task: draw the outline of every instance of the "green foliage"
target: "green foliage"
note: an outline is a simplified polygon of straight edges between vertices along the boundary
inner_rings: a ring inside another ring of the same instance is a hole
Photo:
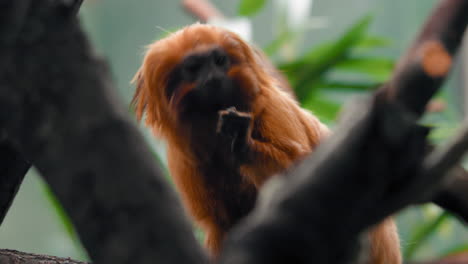
[[[461,244],[463,245],[458,245],[453,248],[451,248],[442,254],[443,257],[448,256],[464,252],[468,252],[468,244]]]
[[[373,55],[377,49],[388,47],[391,43],[389,39],[369,34],[369,27],[373,18],[369,15],[360,19],[347,30],[338,36],[335,40],[322,43],[305,51],[304,55],[293,60],[283,61],[278,64],[279,69],[286,75],[297,95],[303,107],[310,109],[324,122],[333,123],[336,119],[344,102],[352,95],[370,92],[390,78],[395,64],[395,60],[379,55]],[[460,244],[444,249],[439,245],[449,239],[456,244],[456,232],[447,234],[442,231],[446,228],[453,229],[457,220],[444,211],[430,217],[413,217],[428,209],[424,206],[409,208],[411,218],[404,217],[408,220],[400,224],[403,230],[407,230],[406,239],[402,242],[405,260],[415,260],[425,252],[438,252],[432,255],[425,255],[433,258],[468,250],[468,244]],[[441,112],[431,113],[425,116],[421,123],[433,127],[429,139],[436,144],[444,141],[454,134],[460,119],[451,105],[447,104],[446,109]],[[282,48],[292,44],[299,33],[285,30],[281,32],[276,39],[264,48],[265,52],[268,56],[275,57],[281,52]],[[440,92],[436,99],[446,102],[453,101],[447,98],[446,88],[444,92]]]
[[[251,16],[253,15],[262,9],[266,2],[266,0],[241,0],[238,10],[238,15],[243,16]]]
[[[404,252],[403,253],[406,260],[415,260],[423,258],[433,258],[446,256],[464,251],[468,251],[468,244],[465,242],[468,237],[468,233],[465,227],[460,224],[458,219],[447,213],[442,211],[435,214],[431,214],[427,215],[428,208],[436,206],[433,205],[415,207],[410,210],[413,214],[418,213],[427,216],[423,217],[412,217],[404,220],[404,226],[400,225],[408,234],[406,239],[404,239],[407,243],[403,243]],[[453,104],[447,103],[455,101],[449,95],[448,89],[450,85],[450,81],[443,90],[438,93],[434,99],[445,104],[445,109],[440,112],[435,112],[426,114],[421,121],[422,124],[432,128],[428,138],[434,145],[442,144],[448,139],[454,136],[461,122],[461,117],[457,112]],[[404,219],[407,217],[408,212],[402,214]]]
[[[423,245],[423,244],[437,229],[442,224],[449,219],[449,214],[446,212],[442,212],[432,219],[415,227],[410,236],[411,243],[406,247],[403,253],[404,259],[411,259],[418,248]]]
[[[390,41],[385,38],[369,35],[368,31],[372,18],[369,14],[358,21],[334,41],[323,43],[306,51],[304,55],[292,61],[280,63],[278,67],[288,78],[295,90],[298,98],[304,107],[311,109],[323,120],[330,122],[336,119],[342,100],[335,100],[329,96],[330,91],[338,92],[345,90],[346,94],[351,91],[360,92],[371,90],[389,78],[394,65],[393,60],[384,57],[365,55],[375,49],[388,46]],[[266,53],[272,55],[280,49],[282,45],[286,45],[288,41],[295,33],[285,32],[266,47]],[[353,79],[346,78],[350,73],[354,75]],[[355,76],[360,76],[357,80]]]
[[[410,262],[431,259],[435,259],[462,252],[467,251],[467,247],[468,233],[464,225],[457,219],[436,206],[431,204],[416,206],[407,209],[400,213],[397,218],[400,231],[403,253],[405,260]]]
[[[364,73],[368,75],[372,79],[378,82],[382,82],[386,81],[390,77],[389,74],[392,70],[394,65],[393,60],[385,58],[373,57],[360,57],[356,58],[349,58],[337,63],[335,66],[337,70],[350,71],[348,72]]]
[[[287,75],[296,91],[298,98],[302,100],[307,97],[309,91],[318,80],[325,77],[324,75],[327,71],[332,69],[337,63],[341,62],[346,58],[354,44],[363,36],[370,22],[370,17],[366,17],[354,25],[348,32],[347,32],[337,40],[329,43],[322,44],[306,52],[306,54],[297,60],[280,65],[279,67]]]
[[[271,56],[272,56],[277,52],[278,52],[280,48],[293,38],[295,34],[293,32],[289,31],[283,31],[276,39],[266,46],[263,49],[266,55]]]

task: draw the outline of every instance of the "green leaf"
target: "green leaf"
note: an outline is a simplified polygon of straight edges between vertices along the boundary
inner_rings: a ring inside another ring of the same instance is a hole
[[[403,255],[405,260],[411,260],[415,253],[432,234],[436,231],[438,227],[448,219],[450,215],[446,212],[441,212],[438,216],[427,222],[420,225],[410,236],[408,240],[408,247],[404,251]]]
[[[309,52],[305,55],[303,60],[306,62],[314,61],[324,55],[323,52],[326,52],[328,56],[333,55],[340,55],[349,50],[353,46],[360,41],[365,37],[365,32],[367,31],[370,24],[372,20],[372,16],[368,15],[362,18],[357,22],[349,29],[337,40],[328,44],[322,46]]]
[[[311,49],[302,57],[294,61],[283,64],[279,66],[281,69],[288,70],[300,70],[305,67],[311,64],[311,63],[315,63],[318,60],[323,56],[329,57],[333,52],[335,48],[336,44],[335,42],[326,42],[316,46]]]
[[[318,94],[314,94],[314,96],[310,96],[307,101],[303,103],[303,107],[313,112],[321,121],[326,122],[330,122],[335,120],[341,108],[341,106],[337,103],[332,102],[329,100],[327,100]]]
[[[296,34],[290,31],[284,31],[274,40],[266,46],[263,49],[263,50],[268,56],[272,56],[273,55],[286,43]]]
[[[375,82],[382,82],[387,81],[390,77],[394,67],[394,61],[386,58],[368,57],[363,57],[361,58],[350,58],[343,60],[339,62],[335,65],[335,69],[340,70],[360,73],[365,74],[372,78]]]
[[[361,49],[369,49],[387,47],[391,45],[392,41],[389,39],[384,37],[370,36],[369,35],[361,38],[356,44],[356,48]]]
[[[354,90],[361,91],[374,90],[382,84],[379,82],[363,82],[341,81],[330,81],[327,80],[323,81],[317,85],[319,89],[334,90]]]
[[[338,63],[344,60],[348,59],[348,55],[354,46],[364,37],[372,18],[371,16],[365,16],[356,23],[337,40],[333,42],[326,43],[312,49],[301,58],[293,62],[281,65],[280,68],[290,79],[293,87],[295,88],[298,99],[302,101],[306,98],[311,86],[309,83],[317,82],[317,81],[324,76],[322,75],[331,69]]]
[[[468,244],[464,244],[462,245],[458,245],[454,247],[449,249],[441,255],[445,257],[448,256],[464,252],[468,252]]]
[[[243,16],[251,16],[256,13],[262,9],[266,2],[266,0],[241,0],[241,2],[238,9],[238,15]]]
[[[426,125],[434,128],[430,131],[429,135],[429,139],[430,139],[432,143],[437,144],[443,143],[446,140],[451,137],[455,135],[458,130],[457,129],[457,125],[451,122],[447,122],[446,124],[440,122],[440,121],[436,123],[431,125]]]

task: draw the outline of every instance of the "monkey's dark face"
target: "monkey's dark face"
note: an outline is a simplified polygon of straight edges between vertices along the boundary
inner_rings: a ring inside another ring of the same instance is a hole
[[[223,49],[218,46],[213,46],[199,51],[195,51],[186,55],[180,64],[175,68],[170,77],[168,84],[166,93],[169,99],[177,108],[180,114],[210,114],[229,107],[234,106],[240,109],[244,108],[243,96],[241,90],[233,79],[229,77],[229,70],[236,61],[231,58]]]

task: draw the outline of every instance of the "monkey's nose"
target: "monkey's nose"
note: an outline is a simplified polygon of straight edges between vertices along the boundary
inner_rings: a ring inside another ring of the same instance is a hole
[[[217,76],[212,76],[212,77],[207,79],[205,83],[205,86],[209,89],[214,89],[221,86],[223,81],[221,77]]]
[[[213,103],[220,103],[225,101],[229,99],[230,93],[230,88],[226,79],[221,76],[213,76],[213,77],[205,80],[203,87],[199,87],[202,89],[201,94],[203,94],[203,97],[207,99],[209,101]]]

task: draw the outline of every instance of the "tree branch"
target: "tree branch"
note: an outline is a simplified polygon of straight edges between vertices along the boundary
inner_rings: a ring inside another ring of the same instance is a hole
[[[153,156],[138,131],[130,120],[127,111],[115,97],[109,71],[106,65],[93,51],[73,15],[75,5],[68,6],[59,1],[36,1],[16,0],[11,2],[23,2],[31,5],[22,20],[8,14],[14,10],[10,5],[0,10],[0,18],[6,18],[7,24],[20,28],[20,33],[9,49],[0,51],[0,62],[7,60],[9,67],[4,67],[0,72],[0,126],[5,128],[20,150],[38,169],[70,216],[83,243],[94,263],[153,263],[157,261],[163,263],[205,263],[205,255],[194,237],[191,226],[186,218],[177,196],[165,179]],[[2,27],[0,33],[2,39],[7,29]]]
[[[453,63],[453,57],[461,42],[465,31],[468,18],[466,11],[468,8],[468,1],[462,0],[445,0],[440,2],[431,15],[431,19],[428,19],[419,35],[405,55],[400,60],[396,68],[393,76],[390,82],[383,86],[381,90],[390,99],[400,103],[411,111],[420,114],[424,111],[424,107],[428,101],[441,85],[442,82],[447,75]]]
[[[426,175],[426,180],[430,180],[430,178],[441,178],[445,173],[450,172],[461,159],[465,153],[468,148],[468,122],[454,138],[444,146],[439,148],[432,152],[427,156],[423,165],[422,174]],[[441,186],[432,186],[432,188],[426,189],[426,192],[430,194],[441,189]],[[448,180],[452,180],[456,183],[460,183],[464,179],[460,177],[453,179],[446,179]],[[447,186],[452,188],[445,192],[449,193],[454,190],[459,190],[454,187],[452,181],[452,185]],[[464,190],[468,192],[468,189]]]
[[[221,259],[221,263],[319,263],[347,263],[354,259],[361,233],[384,218],[402,208],[423,198],[440,183],[450,166],[438,166],[437,175],[427,175],[434,170],[424,170],[423,165],[427,146],[426,137],[428,130],[417,125],[417,120],[431,96],[437,91],[452,65],[452,57],[460,42],[468,21],[468,0],[441,0],[410,50],[401,60],[391,80],[379,90],[372,100],[357,103],[343,112],[348,115],[337,128],[335,134],[321,145],[313,154],[289,173],[289,177],[276,178],[263,190],[257,207],[244,223],[231,233]],[[460,152],[466,149],[463,145]]]
[[[10,142],[5,138],[2,140],[0,140],[0,224],[2,223],[10,207],[24,177],[30,167],[30,163],[26,161],[22,155],[13,147],[12,142]]]
[[[450,174],[446,176],[447,182],[444,186],[441,191],[438,192],[432,201],[439,206],[449,211],[457,216],[467,224],[468,224],[468,173],[462,166],[457,166],[448,173]]]
[[[73,260],[68,258],[61,258],[50,256],[35,254],[21,252],[14,250],[8,250],[2,249],[0,252],[0,263],[5,264],[86,264],[88,263]]]

